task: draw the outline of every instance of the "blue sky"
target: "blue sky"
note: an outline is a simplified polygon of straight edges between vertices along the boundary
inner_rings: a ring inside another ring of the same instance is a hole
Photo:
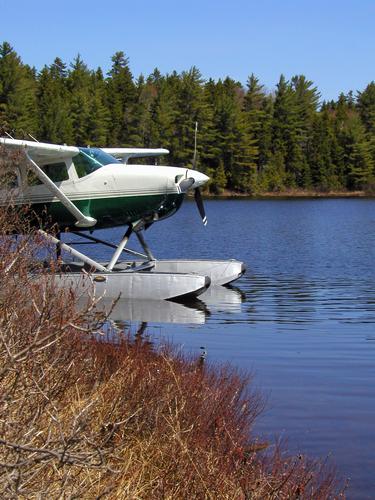
[[[204,78],[230,77],[245,83],[249,74],[254,73],[269,90],[273,90],[282,72],[288,78],[296,74],[304,74],[317,85],[324,99],[336,98],[340,92],[362,90],[375,76],[375,0],[299,0],[248,0],[191,0],[184,2],[168,0],[108,1],[66,0],[60,2],[41,0],[0,0],[0,41],[9,41],[25,62],[39,69],[45,64],[51,64],[57,55],[69,64],[79,52],[90,68],[102,67],[105,72],[110,68],[112,54],[122,49],[129,58],[131,70],[136,78],[141,73],[148,75],[157,66],[162,73],[185,70],[194,65],[199,68]]]

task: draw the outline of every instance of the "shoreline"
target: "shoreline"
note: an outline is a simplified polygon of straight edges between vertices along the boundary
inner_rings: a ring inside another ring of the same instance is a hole
[[[288,190],[277,192],[262,192],[253,194],[236,192],[234,191],[225,190],[220,194],[203,193],[205,199],[250,199],[257,200],[280,199],[328,199],[351,198],[367,198],[371,199],[375,198],[375,194],[364,192],[366,191],[328,191],[328,192],[309,190]]]

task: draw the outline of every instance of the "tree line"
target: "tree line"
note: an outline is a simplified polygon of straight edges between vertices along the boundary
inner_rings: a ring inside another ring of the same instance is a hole
[[[323,101],[316,86],[302,74],[287,79],[281,75],[274,92],[269,92],[254,74],[250,75],[245,86],[232,78],[204,80],[196,66],[180,73],[174,72],[164,75],[156,68],[148,77],[141,75],[136,79],[132,74],[127,57],[121,51],[114,54],[109,72],[105,75],[101,68],[89,69],[79,54],[68,67],[58,56],[51,65],[46,65],[39,71],[25,63],[7,41],[0,44],[0,128],[18,138],[28,138],[29,133],[40,141],[78,145],[136,147],[164,147],[171,150],[166,162],[176,165],[191,166],[193,161],[195,124],[198,122],[197,168],[211,176],[210,192],[219,193],[225,189],[247,193],[282,191],[286,189],[347,190],[368,189],[375,184],[375,81],[371,82],[361,91],[340,94],[337,100]]]

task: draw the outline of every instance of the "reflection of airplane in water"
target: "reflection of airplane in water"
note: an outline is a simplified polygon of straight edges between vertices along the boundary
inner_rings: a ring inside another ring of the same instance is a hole
[[[155,300],[142,300],[120,299],[113,305],[113,300],[106,298],[102,298],[98,303],[96,307],[97,311],[102,311],[109,315],[109,319],[118,326],[123,328],[126,325],[139,322],[143,323],[155,323],[160,324],[167,323],[180,324],[203,325],[212,312],[217,312],[236,313],[241,312],[242,303],[244,299],[244,295],[239,289],[232,287],[212,286],[206,292],[199,297],[188,302],[180,303],[175,301]],[[87,298],[82,298],[80,303],[83,305],[87,302]]]
[[[170,301],[160,300],[144,300],[120,299],[114,303],[113,299],[105,298],[101,298],[97,304],[96,309],[110,315],[109,319],[116,323],[135,322],[169,323],[184,324],[194,324],[201,325],[205,323],[206,317],[209,312],[203,303],[196,299],[194,306]],[[87,303],[87,299],[80,299],[80,304],[84,305]]]
[[[216,311],[231,313],[241,313],[242,305],[245,299],[245,295],[239,288],[231,286],[230,287],[216,286],[212,286],[204,292],[199,298],[203,302],[204,302],[211,312]]]

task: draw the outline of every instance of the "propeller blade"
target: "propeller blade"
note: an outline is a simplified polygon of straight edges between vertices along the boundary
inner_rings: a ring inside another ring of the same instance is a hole
[[[196,188],[194,194],[195,201],[197,205],[198,210],[202,219],[203,224],[206,225],[207,225],[207,218],[205,212],[205,210],[202,197],[201,192],[199,188]]]

